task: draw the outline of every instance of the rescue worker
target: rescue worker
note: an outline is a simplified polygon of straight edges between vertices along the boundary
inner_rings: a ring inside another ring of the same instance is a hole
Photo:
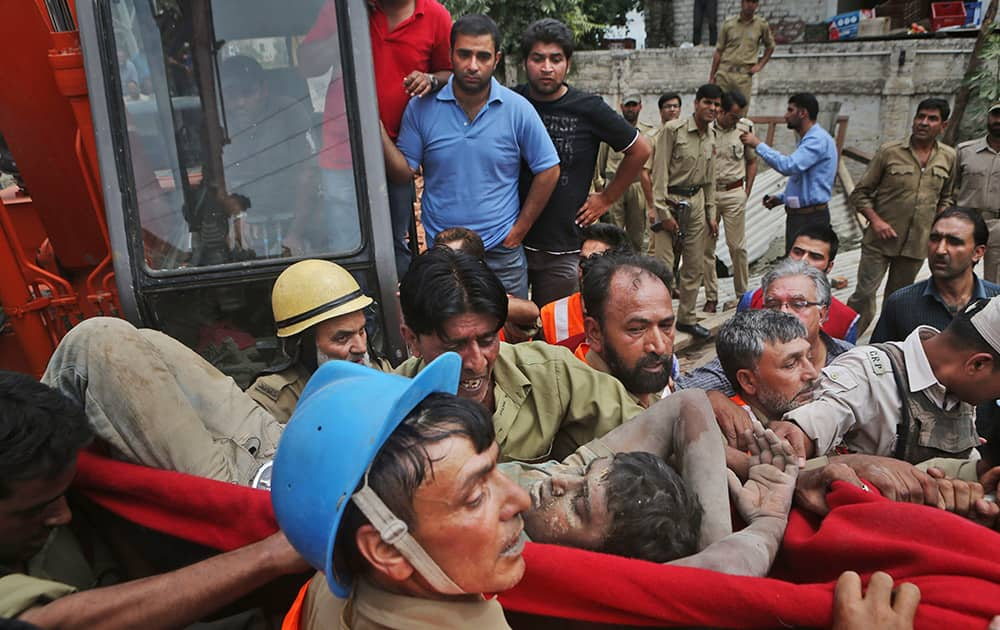
[[[722,97],[722,109],[714,124],[717,144],[716,163],[716,196],[717,210],[725,228],[726,242],[732,262],[734,292],[741,297],[746,292],[749,282],[749,274],[745,232],[745,207],[757,173],[756,150],[744,146],[740,140],[741,131],[752,130],[752,121],[742,117],[747,107],[747,100],[741,92],[725,92]],[[710,233],[705,238],[704,283],[706,300],[703,311],[707,313],[716,313],[718,305],[718,283],[715,252],[718,238]]]
[[[671,378],[675,375],[675,362],[673,354],[674,332],[674,319],[668,282],[670,272],[661,261],[651,257],[631,255],[627,256],[606,256],[596,261],[584,279],[583,292],[586,314],[585,322],[587,341],[578,347],[575,354],[596,370],[608,373],[620,381],[640,405],[647,407],[670,391]]]
[[[67,496],[76,471],[77,455],[93,437],[83,408],[57,391],[23,374],[0,371],[0,488],[0,619],[15,619],[43,628],[128,630],[138,628],[182,628],[212,615],[232,602],[279,577],[301,573],[309,568],[280,532],[261,541],[178,570],[133,581],[116,583],[119,572],[107,541],[84,520],[75,523]],[[215,619],[212,628],[244,628],[266,623],[258,612],[254,620],[239,614],[239,619]]]
[[[724,22],[715,50],[708,80],[728,92],[737,91],[744,95],[747,101],[747,112],[751,101],[753,76],[759,73],[768,62],[775,49],[775,41],[767,21],[755,14],[760,0],[741,0],[739,15],[730,17]],[[758,57],[761,46],[765,49],[762,56]]]
[[[840,443],[856,452],[890,456],[914,463],[934,457],[968,459],[979,443],[975,427],[975,404],[1000,397],[1000,298],[974,302],[957,314],[945,330],[940,332],[928,326],[917,327],[904,341],[855,348],[842,355],[821,373],[813,402],[786,413],[785,422],[771,423],[778,433],[789,436],[803,455],[826,454]]]
[[[508,625],[499,602],[482,594],[502,592],[518,584],[525,570],[522,513],[532,505],[529,495],[496,468],[499,452],[487,410],[474,402],[455,396],[461,372],[461,359],[453,353],[444,353],[412,380],[339,361],[323,366],[310,382],[286,431],[274,465],[273,502],[278,523],[294,547],[320,572],[300,594],[284,624],[289,628],[327,628],[342,623],[353,628],[415,628],[430,619],[437,628],[507,629]],[[317,596],[331,590],[337,598]]]
[[[584,326],[584,310],[580,291],[545,305],[541,310],[542,329],[545,341],[551,344],[563,345],[573,351],[584,341],[586,334]],[[586,271],[596,259],[609,253],[617,254],[629,252],[629,241],[627,235],[620,227],[604,223],[594,223],[581,230],[581,242],[578,269],[578,277],[581,288]]]
[[[986,222],[989,232],[989,241],[984,260],[983,277],[990,282],[1000,283],[1000,100],[992,104],[987,114],[987,136],[958,144],[954,176],[955,180],[955,202],[958,206],[975,208]]]
[[[654,206],[662,229],[654,233],[654,254],[670,268],[673,264],[673,235],[682,229],[684,236],[683,259],[679,278],[680,301],[676,327],[698,339],[706,339],[711,333],[698,323],[695,315],[696,299],[703,277],[704,241],[706,231],[717,236],[718,230],[715,195],[715,132],[711,125],[721,104],[722,91],[717,85],[707,84],[700,87],[696,94],[694,113],[690,119],[670,121],[662,126],[656,138],[652,164]],[[692,205],[686,225],[680,225],[667,199],[675,201],[686,200]]]
[[[908,141],[889,141],[879,148],[851,195],[850,200],[855,210],[865,216],[869,223],[865,230],[856,287],[847,304],[861,315],[859,330],[865,331],[876,315],[876,291],[888,271],[884,295],[889,296],[895,291],[912,283],[924,261],[931,224],[935,214],[952,205],[953,171],[956,153],[954,149],[937,139],[947,126],[950,109],[945,99],[931,98],[919,102]]]
[[[416,258],[400,286],[400,300],[403,316],[402,332],[413,357],[397,368],[396,373],[412,377],[442,353],[451,350],[462,355],[463,366],[458,395],[480,402],[491,410],[503,460],[529,461],[566,457],[577,448],[637,415],[642,409],[616,379],[585,366],[566,349],[541,342],[509,344],[499,342],[498,332],[506,318],[507,304],[505,290],[494,273],[466,253],[435,247]]]
[[[271,296],[272,308],[278,336],[282,341],[286,363],[257,378],[247,391],[250,397],[281,423],[287,422],[307,381],[318,366],[332,359],[345,360],[368,365],[387,371],[392,370],[387,361],[373,356],[368,343],[365,312],[373,303],[372,298],[363,294],[357,282],[349,272],[336,264],[325,260],[311,259],[301,261],[286,268],[275,281]]]
[[[624,194],[613,203],[604,218],[608,222],[626,230],[635,252],[646,251],[648,239],[648,216],[653,207],[652,196],[652,186],[648,171],[642,168],[639,174],[626,190]],[[607,144],[602,142],[599,149],[594,174],[593,188],[595,192],[603,192],[609,182],[613,181],[625,154],[614,150]],[[626,121],[651,141],[657,128],[638,120],[642,107],[641,96],[637,94],[627,95],[621,105],[621,112]]]

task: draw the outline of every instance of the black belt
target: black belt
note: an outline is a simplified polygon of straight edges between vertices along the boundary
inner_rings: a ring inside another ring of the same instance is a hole
[[[803,215],[818,212],[826,211],[830,208],[827,203],[813,205],[796,208],[788,208],[786,205],[786,213],[793,215]]]
[[[728,191],[743,187],[744,179],[740,179],[726,184],[717,184],[717,191]]]
[[[696,195],[701,190],[701,186],[668,186],[668,193],[689,197]]]

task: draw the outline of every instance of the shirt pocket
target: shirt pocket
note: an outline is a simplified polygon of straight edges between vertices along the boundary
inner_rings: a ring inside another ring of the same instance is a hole
[[[887,166],[886,171],[890,179],[901,182],[905,182],[914,179],[916,169],[914,166],[905,164],[891,164]]]
[[[698,156],[686,138],[679,135],[674,145],[672,153],[670,167],[672,171],[686,173],[694,168],[698,160]]]
[[[931,167],[931,176],[936,180],[943,184],[943,182],[947,180],[951,173],[950,169],[944,166],[935,165]]]
[[[970,415],[964,415],[957,418],[950,417],[925,421],[915,417],[912,429],[919,431],[917,442],[920,447],[935,449],[946,453],[959,454],[978,446],[978,436],[975,429],[974,416]]]

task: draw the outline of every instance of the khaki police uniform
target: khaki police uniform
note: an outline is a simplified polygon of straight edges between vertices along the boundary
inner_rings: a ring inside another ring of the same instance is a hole
[[[938,330],[922,325],[901,342],[888,342],[889,351],[871,346],[861,346],[846,352],[822,370],[813,401],[787,413],[784,418],[795,422],[814,441],[817,455],[828,454],[841,443],[853,452],[893,457],[897,451],[897,431],[906,404],[911,420],[906,443],[902,446],[903,459],[915,464],[933,457],[968,459],[979,442],[975,427],[975,409],[948,392],[935,377],[920,340],[938,334]],[[907,393],[905,397],[901,396],[897,376]]]
[[[738,15],[727,18],[720,31],[716,47],[720,55],[720,62],[715,75],[715,83],[726,92],[736,90],[746,96],[748,112],[751,99],[752,85],[752,75],[749,69],[759,62],[759,48],[769,49],[775,47],[775,41],[767,21],[756,14],[749,22],[743,22]]]
[[[287,423],[293,413],[302,392],[311,375],[307,369],[299,364],[295,364],[283,370],[258,377],[246,392],[260,406],[266,410],[279,422],[283,424]],[[378,358],[369,362],[370,367],[386,372],[392,372],[392,366],[385,359]]]
[[[340,599],[332,593],[322,572],[317,572],[311,580],[302,603],[299,630],[432,630],[443,629],[509,630],[501,605],[495,597],[472,600],[437,600],[418,598],[386,591],[365,578],[357,579],[354,590],[348,599]]]
[[[607,217],[609,222],[625,230],[635,251],[639,253],[646,251],[648,239],[648,225],[647,204],[640,177],[637,177],[629,186],[623,195],[609,207]],[[616,152],[605,143],[601,143],[595,168],[594,186],[603,190],[613,180],[624,157],[624,152]],[[656,127],[638,121],[637,130],[652,141],[656,131]]]
[[[756,152],[753,148],[744,146],[740,139],[740,126],[752,130],[753,126],[749,119],[743,118],[732,129],[726,130],[716,124],[716,203],[721,227],[724,226],[726,241],[732,262],[735,296],[741,296],[749,289],[749,275],[745,231],[746,183],[747,165],[756,159]],[[708,233],[705,240],[704,279],[706,301],[718,301],[718,281],[715,262],[715,254],[718,237]]]
[[[685,235],[682,252],[683,258],[678,285],[680,292],[680,307],[678,311],[678,324],[696,325],[695,304],[703,276],[704,242],[707,231],[706,218],[716,220],[715,180],[715,130],[711,124],[704,133],[700,132],[693,117],[665,122],[656,138],[652,166],[652,176],[655,213],[660,221],[673,217],[675,213],[666,202],[668,198],[675,201],[687,200],[691,205],[690,217],[681,226]],[[654,232],[654,255],[673,268],[673,234],[665,231]]]
[[[912,284],[926,256],[931,224],[938,208],[951,206],[953,190],[953,170],[956,154],[954,149],[936,141],[926,165],[922,166],[908,141],[892,141],[879,148],[850,197],[850,202],[856,211],[870,207],[897,232],[897,238],[881,240],[870,225],[865,229],[857,285],[847,304],[861,315],[858,331],[865,330],[874,317],[876,309],[875,296],[883,277],[889,272],[884,294],[888,296],[897,289]]]
[[[605,434],[643,411],[617,379],[594,370],[579,360],[566,348],[541,342],[528,342],[511,345],[502,342],[493,369],[495,408],[493,420],[502,461],[540,462],[566,457],[582,445]],[[396,373],[409,377],[414,376],[426,365],[421,358],[411,358],[396,369]]]
[[[983,275],[985,279],[995,283],[1000,282],[1000,152],[992,150],[986,137],[958,144],[955,171],[955,205],[977,209],[989,228],[989,239],[984,260]]]

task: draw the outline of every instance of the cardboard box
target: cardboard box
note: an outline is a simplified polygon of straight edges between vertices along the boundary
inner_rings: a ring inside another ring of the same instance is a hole
[[[858,37],[859,24],[863,20],[874,18],[875,14],[873,9],[864,9],[836,15],[828,20],[829,27],[829,41],[839,40],[852,39]]]
[[[887,17],[874,17],[874,18],[862,20],[858,25],[858,37],[876,37],[886,35],[890,29],[890,19]]]

